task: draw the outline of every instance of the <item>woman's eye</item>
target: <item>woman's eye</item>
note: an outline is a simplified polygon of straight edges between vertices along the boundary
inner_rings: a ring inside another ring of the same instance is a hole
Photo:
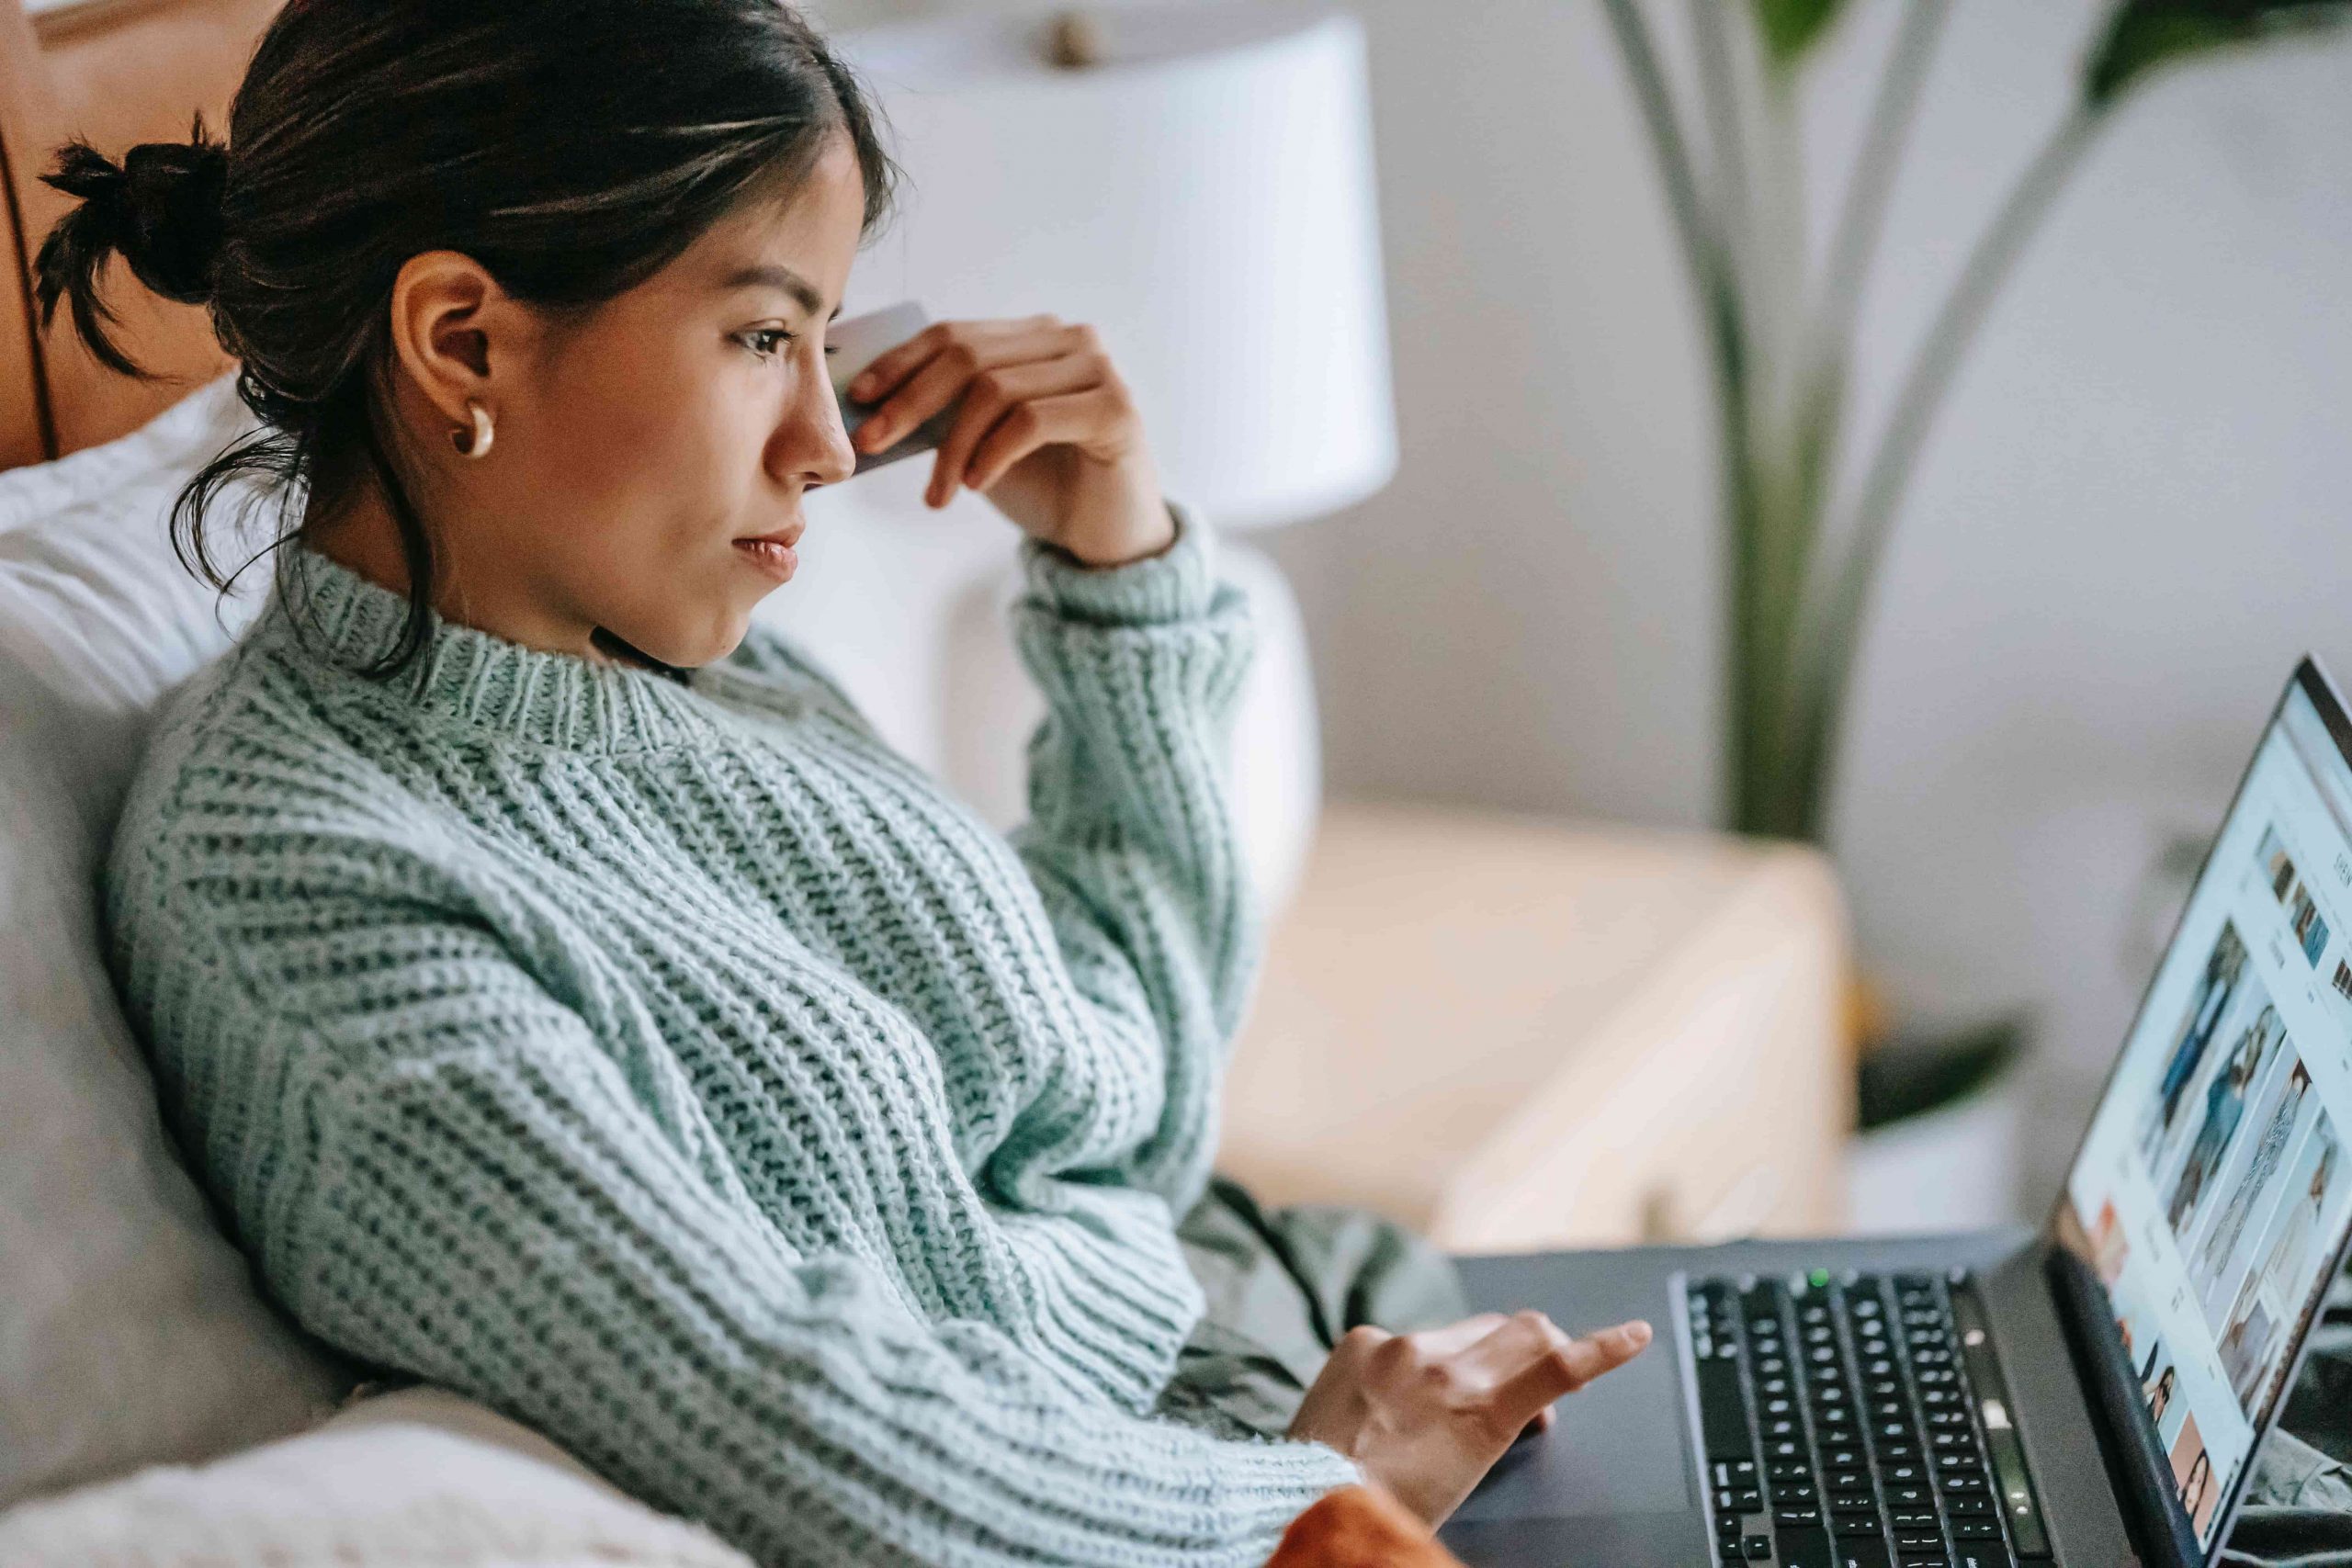
[[[749,333],[739,335],[738,342],[744,342],[751,352],[763,358],[773,357],[777,351],[775,347],[762,348],[752,346],[750,340],[762,339],[789,341],[797,341],[797,334],[778,329],[756,329]],[[829,355],[838,352],[838,345],[828,345],[823,352]]]

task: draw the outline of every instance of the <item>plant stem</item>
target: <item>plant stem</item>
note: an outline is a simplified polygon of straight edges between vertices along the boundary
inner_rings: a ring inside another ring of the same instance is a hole
[[[1817,604],[1801,649],[1806,665],[1797,688],[1799,749],[1775,813],[1789,834],[1817,840],[1826,816],[1837,746],[1871,592],[1894,516],[1928,428],[1959,365],[2005,278],[2103,121],[2098,107],[2079,103],[2060,123],[2023,173],[1973,249],[1921,345],[1860,491],[1846,554],[1825,602]]]
[[[1784,662],[1767,722],[1774,738],[1772,776],[1751,805],[1746,827],[1754,831],[1789,832],[1791,822],[1818,818],[1808,795],[1819,783],[1796,765],[1804,745],[1793,693],[1798,690],[1799,626],[1842,443],[1855,320],[1901,158],[1951,0],[1906,0],[1831,235],[1821,290],[1807,314],[1808,329],[1795,351],[1799,373],[1787,437],[1786,505],[1791,520],[1788,559],[1780,577],[1791,623],[1777,653]]]
[[[1905,0],[1902,20],[1870,113],[1867,128],[1827,249],[1822,291],[1814,312],[1819,342],[1838,345],[1835,357],[1842,364],[1867,276],[1869,260],[1883,227],[1903,148],[1912,126],[1939,32],[1951,8],[1951,0]]]
[[[1657,58],[1636,0],[1604,0],[1604,6],[1650,133],[1673,217],[1698,290],[1703,295],[1713,286],[1717,269],[1714,234],[1701,200],[1691,162]]]
[[[1736,824],[1754,792],[1758,759],[1749,718],[1758,709],[1753,680],[1758,667],[1750,595],[1743,588],[1756,578],[1754,531],[1744,525],[1753,509],[1747,347],[1741,303],[1719,231],[1703,207],[1686,141],[1637,0],[1604,0],[1604,7],[1646,122],[1701,311],[1715,383],[1719,438],[1721,505],[1729,565],[1725,659],[1726,814]]]
[[[1799,423],[1796,338],[1806,276],[1801,139],[1794,81],[1786,71],[1774,71],[1762,83],[1755,168],[1765,217],[1758,222],[1751,249],[1748,334],[1753,352],[1748,379],[1751,473],[1740,530],[1751,541],[1745,577],[1737,585],[1751,626],[1747,711],[1739,716],[1754,760],[1730,826],[1756,831],[1760,805],[1781,773],[1793,738],[1788,725],[1794,643],[1814,519],[1801,505],[1794,457]]]
[[[1729,22],[1732,8],[1722,0],[1690,0],[1691,26],[1697,47],[1702,105],[1712,146],[1714,197],[1724,268],[1736,288],[1746,284],[1747,249],[1752,238],[1753,214],[1741,129],[1742,107],[1734,79]]]

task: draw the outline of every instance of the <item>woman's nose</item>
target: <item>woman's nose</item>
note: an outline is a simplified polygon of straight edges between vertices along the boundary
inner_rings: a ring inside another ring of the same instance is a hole
[[[816,407],[801,419],[801,441],[807,455],[799,465],[809,485],[839,483],[854,474],[857,457],[829,384],[822,385]]]

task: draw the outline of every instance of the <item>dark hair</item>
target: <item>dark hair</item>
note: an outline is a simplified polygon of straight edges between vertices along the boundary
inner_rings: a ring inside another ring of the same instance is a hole
[[[267,480],[280,497],[278,550],[300,530],[283,526],[292,482],[303,481],[316,515],[336,513],[372,469],[401,533],[410,582],[410,612],[398,645],[364,674],[390,677],[423,651],[435,565],[433,543],[394,470],[376,411],[390,408],[390,288],[409,257],[442,247],[469,254],[561,333],[682,254],[713,223],[749,200],[789,198],[835,133],[849,137],[863,174],[866,235],[887,218],[901,173],[878,142],[876,111],[855,74],[784,0],[289,0],[262,36],[232,102],[227,143],[209,139],[199,113],[189,142],[133,145],[118,166],[77,136],[60,148],[43,182],[82,199],[45,237],[33,268],[44,329],[62,294],[93,355],[120,374],[158,380],[109,341],[98,284],[108,253],[119,250],[140,282],[169,299],[207,305],[217,338],[238,360],[236,395],[265,424],[210,460],[175,498],[169,531],[182,564],[221,591],[230,586],[205,549],[207,504],[219,486],[245,474]]]

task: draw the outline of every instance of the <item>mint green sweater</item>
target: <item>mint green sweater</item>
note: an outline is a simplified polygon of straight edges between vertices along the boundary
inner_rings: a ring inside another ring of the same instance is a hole
[[[1362,1472],[1329,1446],[1215,1434],[1169,1394],[1176,1353],[1204,1308],[1172,1228],[1207,1183],[1223,1057],[1253,979],[1261,939],[1231,819],[1226,750],[1252,637],[1246,596],[1215,572],[1211,534],[1180,505],[1178,540],[1162,555],[1101,570],[1025,537],[1012,634],[1049,708],[1028,744],[1030,818],[1007,840],[885,743],[822,669],[769,627],[684,678],[529,648],[435,616],[423,696],[348,669],[394,642],[406,600],[302,546],[297,592],[275,591],[246,637],[172,698],[141,765],[106,867],[109,960],[175,1130],[276,1295],[310,1331],[355,1356],[459,1390],[529,1423],[642,1499],[698,1520],[764,1562],[1259,1564],[1306,1506]]]

